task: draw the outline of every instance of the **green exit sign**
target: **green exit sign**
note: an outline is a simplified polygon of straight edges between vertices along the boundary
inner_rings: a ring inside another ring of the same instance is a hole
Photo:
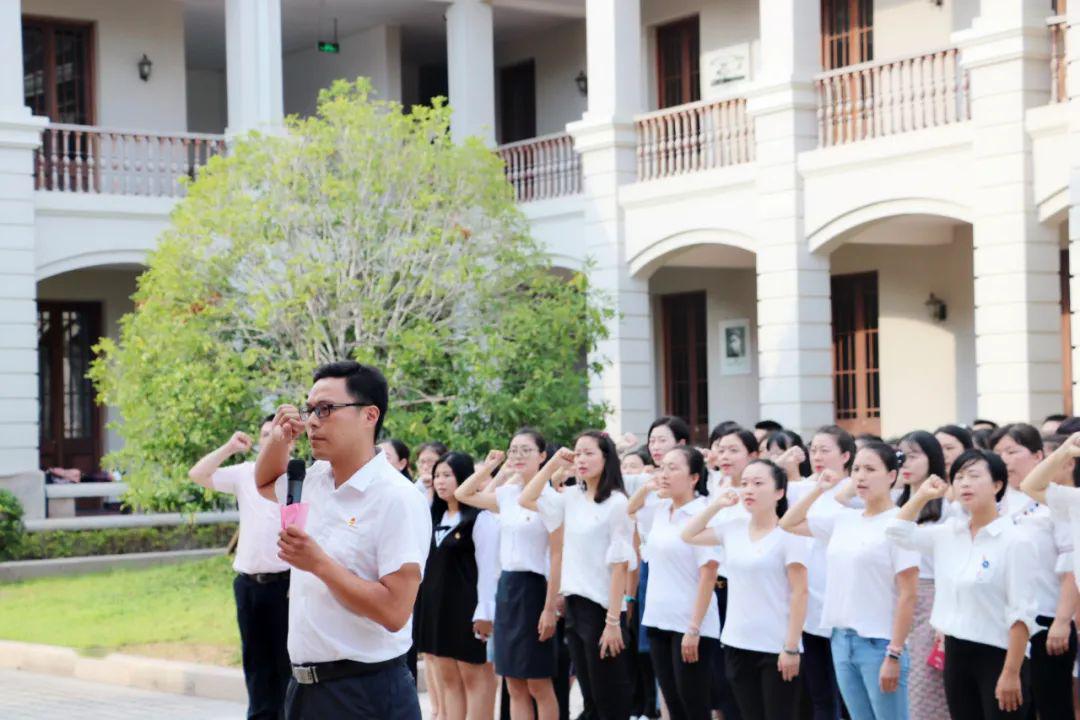
[[[340,46],[338,42],[320,41],[317,44],[318,52],[331,53],[335,54],[340,52]]]

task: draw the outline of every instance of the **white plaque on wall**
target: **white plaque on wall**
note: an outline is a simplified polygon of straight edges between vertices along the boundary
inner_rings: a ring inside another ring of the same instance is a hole
[[[721,372],[725,375],[746,375],[751,373],[750,323],[748,319],[734,319],[720,322],[720,343]]]
[[[750,79],[750,43],[742,43],[706,52],[702,55],[703,89],[703,97],[707,98],[729,94],[735,86]]]

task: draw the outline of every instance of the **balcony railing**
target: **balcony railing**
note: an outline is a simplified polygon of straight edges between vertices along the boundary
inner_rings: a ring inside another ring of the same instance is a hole
[[[1067,27],[1066,18],[1059,15],[1048,19],[1047,23],[1049,28],[1051,40],[1051,103],[1065,102],[1068,98],[1066,81],[1067,75],[1066,36]]]
[[[636,117],[637,139],[638,180],[649,180],[749,162],[754,158],[754,142],[753,125],[746,112],[746,99],[701,101],[649,113]]]
[[[96,194],[101,193],[163,197],[174,197],[184,194],[178,181],[182,177],[194,177],[211,157],[225,152],[224,136],[187,133],[150,133],[107,129],[80,125],[51,124],[43,131],[42,144],[35,155],[35,188],[42,190]]]
[[[960,67],[958,48],[948,48],[920,55],[884,62],[871,62],[842,68],[821,74],[816,79],[818,98],[819,143],[822,148],[965,121],[970,117],[967,73]]]
[[[504,160],[506,178],[513,187],[517,201],[526,202],[577,194],[581,191],[581,160],[574,148],[571,136],[565,132],[534,138],[501,146],[495,151]]]

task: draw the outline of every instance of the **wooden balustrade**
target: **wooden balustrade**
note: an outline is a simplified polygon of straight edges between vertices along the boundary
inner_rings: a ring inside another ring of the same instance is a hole
[[[639,116],[635,120],[637,135],[638,180],[644,181],[749,162],[754,158],[754,142],[753,125],[747,115],[745,98],[703,101],[673,107]]]
[[[970,116],[967,73],[959,66],[959,49],[949,48],[916,56],[889,61],[864,63],[823,73],[816,78],[818,101],[819,146],[826,147],[966,121]]]
[[[1066,81],[1067,75],[1067,59],[1066,50],[1067,24],[1066,19],[1060,15],[1048,19],[1047,23],[1049,28],[1051,43],[1051,103],[1065,102],[1068,98]]]
[[[496,151],[505,163],[505,172],[507,180],[513,187],[516,199],[521,202],[527,202],[576,194],[581,191],[581,160],[574,148],[571,136],[565,132],[530,139],[500,146]]]
[[[180,177],[194,177],[210,158],[225,151],[224,136],[187,133],[153,133],[115,130],[81,125],[51,124],[43,130],[42,145],[35,153],[35,187],[40,190],[168,197],[180,196],[183,192],[179,182]]]

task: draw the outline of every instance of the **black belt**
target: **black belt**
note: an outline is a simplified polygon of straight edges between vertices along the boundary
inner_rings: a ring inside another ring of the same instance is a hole
[[[405,655],[388,660],[374,663],[367,663],[349,660],[343,660],[292,666],[292,676],[299,684],[310,685],[348,677],[364,676],[374,674],[388,668],[405,663]]]
[[[258,573],[254,574],[242,573],[237,573],[241,576],[258,584],[267,584],[289,579],[290,571],[284,571],[276,573]]]

